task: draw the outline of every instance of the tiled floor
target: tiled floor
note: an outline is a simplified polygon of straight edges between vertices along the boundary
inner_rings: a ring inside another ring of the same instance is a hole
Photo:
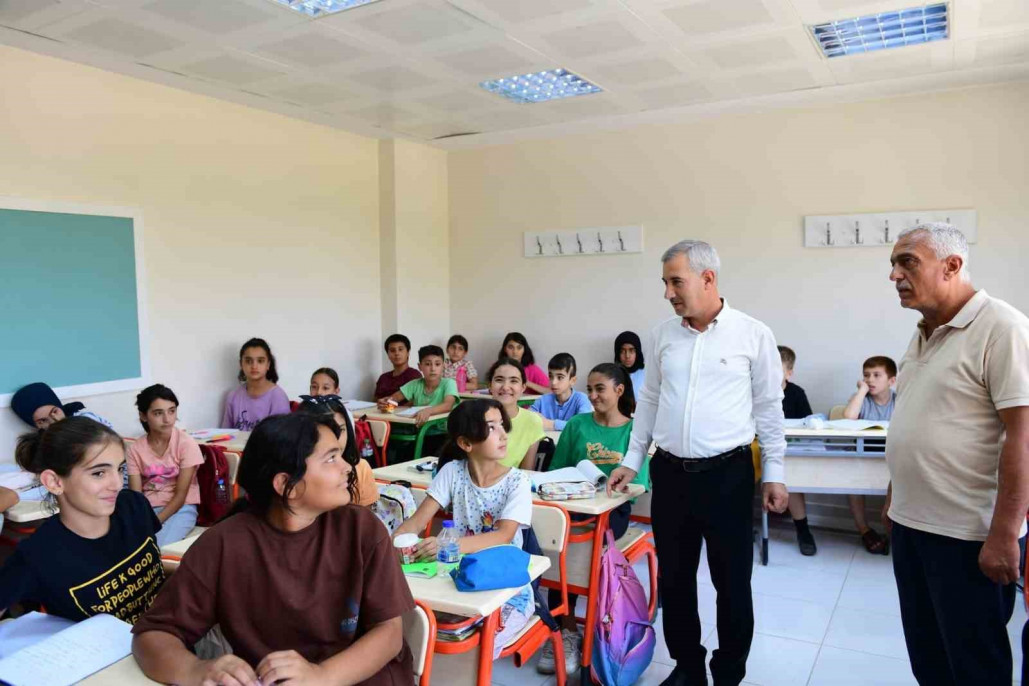
[[[805,559],[799,553],[791,530],[773,530],[770,545],[770,564],[766,568],[755,562],[753,583],[756,629],[745,683],[764,686],[885,686],[916,685],[907,660],[890,557],[869,555],[860,547],[856,536],[816,531],[819,548],[817,556]],[[535,660],[518,670],[508,658],[494,664],[494,684],[505,686],[552,686],[557,680],[535,673]],[[703,558],[699,578],[700,613],[703,625],[704,645],[710,649],[717,646],[715,627],[715,594]],[[656,686],[671,672],[672,666],[658,621],[657,626],[659,643],[651,666],[638,683],[642,686]],[[1020,638],[1027,614],[1019,597],[1009,629],[1017,680],[1022,660]],[[641,581],[647,587],[647,569],[643,563],[636,569]],[[455,684],[440,673],[434,683]]]

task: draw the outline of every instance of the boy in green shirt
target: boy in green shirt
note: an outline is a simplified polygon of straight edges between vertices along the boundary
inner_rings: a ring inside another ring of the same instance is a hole
[[[459,397],[455,380],[443,378],[444,354],[441,347],[434,345],[427,345],[419,349],[419,369],[424,377],[407,382],[395,393],[387,398],[380,399],[377,403],[380,411],[388,411],[388,406],[406,403],[416,406],[425,406],[414,417],[416,426],[421,426],[433,416],[450,412]]]

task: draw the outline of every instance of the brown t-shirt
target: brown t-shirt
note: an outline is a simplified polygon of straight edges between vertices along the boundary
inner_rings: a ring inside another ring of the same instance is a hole
[[[306,529],[291,533],[281,532],[253,513],[244,513],[231,517],[204,533],[191,547],[144,617],[134,626],[134,633],[159,630],[176,636],[190,647],[215,625],[219,624],[234,653],[254,667],[270,652],[294,649],[309,661],[318,663],[343,651],[376,624],[395,618],[414,608],[414,603],[387,531],[370,510],[350,504],[322,515]],[[363,684],[409,686],[413,680],[412,655],[405,644],[399,655]]]

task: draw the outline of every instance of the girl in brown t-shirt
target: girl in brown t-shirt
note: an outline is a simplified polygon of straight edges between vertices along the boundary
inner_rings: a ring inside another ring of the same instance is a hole
[[[270,417],[259,423],[251,434],[239,469],[238,482],[248,495],[225,520],[203,534],[184,556],[180,566],[134,631],[133,653],[147,676],[163,683],[191,684],[212,683],[269,684],[284,680],[297,684],[354,683],[388,685],[413,682],[412,657],[403,640],[402,615],[415,607],[387,531],[367,508],[350,506],[356,484],[354,468],[357,458],[351,426],[341,447],[340,428],[332,417],[296,413]],[[187,649],[218,624],[234,653],[211,660],[200,660]]]

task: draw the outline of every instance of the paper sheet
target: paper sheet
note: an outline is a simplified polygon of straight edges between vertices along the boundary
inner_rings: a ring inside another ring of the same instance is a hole
[[[36,486],[38,477],[30,472],[24,471],[13,471],[9,472],[0,473],[0,486],[17,491],[21,491],[30,489]]]
[[[69,686],[129,655],[131,651],[131,625],[110,615],[98,614],[0,660],[0,679],[14,686]]]
[[[826,428],[832,429],[860,431],[876,429],[884,430],[888,430],[889,422],[885,421],[859,420],[839,419],[841,420],[832,420],[825,423]]]
[[[344,406],[352,412],[369,409],[377,407],[377,403],[373,402],[358,400],[348,400],[344,402]]]
[[[30,612],[18,618],[0,623],[0,659],[7,657],[22,649],[39,642],[64,629],[74,625],[74,621],[52,615],[35,612]]]
[[[409,417],[413,417],[420,411],[424,409],[429,406],[412,406],[401,409],[398,409],[393,413],[399,416]]]

